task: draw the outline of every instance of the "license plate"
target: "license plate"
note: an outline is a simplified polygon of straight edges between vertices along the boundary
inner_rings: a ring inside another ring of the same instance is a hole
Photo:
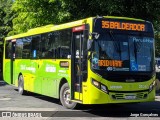
[[[124,97],[126,98],[124,99],[131,100],[136,99],[136,96],[134,95],[128,95]]]

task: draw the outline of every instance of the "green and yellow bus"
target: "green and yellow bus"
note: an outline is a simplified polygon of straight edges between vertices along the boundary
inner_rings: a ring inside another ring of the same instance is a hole
[[[28,91],[56,98],[60,99],[62,105],[68,108],[74,108],[77,103],[86,104],[130,103],[154,101],[155,97],[155,68],[154,37],[153,27],[151,23],[144,20],[124,17],[102,16],[92,17],[80,20],[59,25],[49,25],[28,30],[27,32],[12,36],[6,38],[4,43],[3,72],[4,79],[8,84],[12,84],[18,87],[18,93],[23,94]]]

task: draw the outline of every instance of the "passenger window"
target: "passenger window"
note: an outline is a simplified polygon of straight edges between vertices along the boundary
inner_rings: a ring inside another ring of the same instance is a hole
[[[22,50],[23,48],[22,53],[22,58],[25,59],[29,59],[31,55],[31,37],[27,37],[22,39],[23,45],[23,47]]]
[[[31,58],[40,58],[42,55],[42,53],[40,49],[41,37],[40,35],[35,35],[37,36],[32,36],[32,41],[31,54],[32,55]]]

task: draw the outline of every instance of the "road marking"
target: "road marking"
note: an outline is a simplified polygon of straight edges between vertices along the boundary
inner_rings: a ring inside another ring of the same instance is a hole
[[[13,107],[7,107],[3,108],[0,108],[0,111],[61,111],[59,109],[53,108],[27,108]]]
[[[0,102],[1,100],[4,101],[11,100],[11,98],[0,98]]]

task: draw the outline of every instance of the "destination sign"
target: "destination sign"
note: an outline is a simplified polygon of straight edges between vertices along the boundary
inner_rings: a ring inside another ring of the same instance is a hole
[[[112,29],[125,30],[140,31],[145,31],[146,27],[145,24],[137,23],[124,22],[118,21],[113,21],[104,20],[100,21],[102,22],[102,28],[105,29]]]
[[[122,61],[118,60],[99,60],[98,62],[98,66],[103,67],[122,67]]]

